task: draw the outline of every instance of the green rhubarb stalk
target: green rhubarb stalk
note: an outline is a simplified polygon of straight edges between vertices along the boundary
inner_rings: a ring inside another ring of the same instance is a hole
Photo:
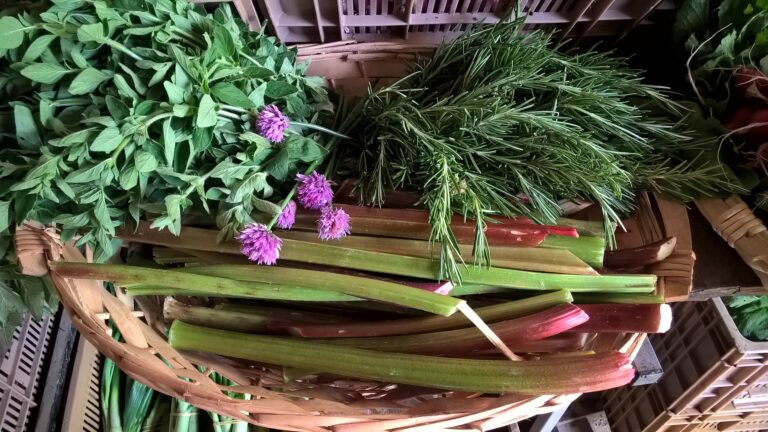
[[[663,295],[649,294],[617,293],[574,293],[574,302],[578,304],[608,304],[612,303],[629,304],[661,304],[665,303]]]
[[[315,370],[360,379],[366,379],[460,391],[491,393],[510,392],[526,395],[568,394],[604,390],[628,383],[635,376],[630,361],[625,355],[617,352],[606,352],[570,358],[558,358],[516,362],[489,360],[473,360],[378,352],[293,339],[248,334],[212,329],[175,321],[169,333],[169,342],[175,349],[207,352],[226,356],[308,370]]]
[[[372,322],[335,323],[325,324],[310,323],[305,325],[301,324],[294,324],[282,328],[297,336],[306,337],[336,337],[340,338],[386,336],[425,333],[472,327],[472,323],[464,316],[460,314],[456,314],[450,317],[441,317],[433,316]],[[487,323],[492,323],[503,320],[507,320],[538,312],[560,305],[572,302],[573,298],[568,291],[561,290],[528,298],[475,309],[476,313]]]
[[[576,238],[572,237],[558,236],[548,236],[539,247],[547,248],[562,249],[568,250],[591,266],[597,268],[602,268],[605,248],[605,241],[603,237],[589,236],[581,236]]]
[[[76,279],[90,279],[116,281],[123,285],[136,284],[147,290],[148,287],[167,287],[182,295],[211,295],[278,300],[307,301],[347,301],[351,297],[342,293],[275,284],[237,280],[229,278],[208,276],[196,274],[134,266],[123,265],[65,262],[51,263],[51,268],[61,276]],[[149,294],[158,295],[164,291],[159,288]],[[141,290],[131,290],[129,285],[128,290],[137,293]]]
[[[282,284],[344,293],[351,296],[394,304],[446,316],[452,315],[463,301],[452,297],[434,293],[400,284],[377,279],[327,272],[292,268],[245,265],[213,265],[192,267],[180,269],[179,273],[193,273],[202,275],[224,277],[245,281],[253,281],[271,284]]]
[[[494,267],[567,274],[598,274],[590,266],[566,249],[540,248],[505,246],[489,246]],[[420,240],[350,235],[335,242],[336,245],[347,248],[424,258],[434,258],[440,255],[440,245]],[[322,243],[315,232],[294,231],[281,231],[277,233],[281,238],[313,243]],[[472,262],[473,245],[458,245],[465,262]]]
[[[196,291],[208,294],[212,292],[222,296],[237,296],[253,298],[306,301],[314,291],[344,294],[343,298],[356,297],[385,302],[447,316],[456,311],[462,300],[390,282],[340,274],[289,268],[246,265],[222,265],[193,267],[172,271],[122,265],[52,262],[52,270],[62,276],[77,279],[113,280],[125,284],[154,284],[183,290]]]
[[[630,292],[643,293],[655,290],[656,277],[651,275],[568,275],[530,272],[510,269],[490,268],[474,268],[465,266],[458,269],[464,284],[494,285],[511,288],[535,290],[546,290],[567,289],[574,292]],[[320,244],[284,239],[281,254],[282,259],[380,273],[434,280],[438,279],[440,262],[427,259],[345,248],[329,244]],[[239,247],[233,242],[217,244],[215,231],[192,228],[183,228],[179,238],[169,233],[149,229],[145,223],[133,234],[124,232],[119,235],[128,240],[189,249],[240,254]],[[561,238],[571,240],[590,239],[590,237],[574,238],[554,236],[548,238]]]
[[[267,318],[252,314],[190,305],[180,302],[172,297],[167,297],[164,302],[163,315],[167,322],[171,322],[175,320],[180,319],[193,324],[228,330],[246,332],[262,332],[267,330]]]

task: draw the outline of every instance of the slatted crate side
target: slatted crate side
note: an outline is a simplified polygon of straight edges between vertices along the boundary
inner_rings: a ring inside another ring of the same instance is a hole
[[[269,18],[271,31],[285,43],[328,42],[340,40],[355,40],[361,42],[405,40],[416,43],[437,43],[444,39],[452,39],[463,33],[472,23],[496,23],[516,7],[526,19],[528,29],[543,28],[559,30],[562,38],[579,37],[599,32],[622,36],[633,27],[646,22],[646,18],[655,10],[669,11],[675,7],[672,0],[523,0],[519,2],[515,0],[317,0],[296,2],[291,0],[257,0],[263,16]],[[603,23],[612,23],[609,27],[600,26]]]
[[[616,431],[631,431],[640,430],[651,432],[674,426],[673,430],[687,431],[694,430],[685,425],[722,422],[734,427],[760,410],[768,409],[768,342],[750,342],[740,334],[722,301],[717,299],[712,301],[681,303],[674,306],[675,325],[667,334],[653,335],[651,340],[665,373],[658,383],[649,386],[624,388],[605,393],[606,412]],[[750,397],[756,398],[750,403]]]
[[[67,404],[63,416],[61,432],[99,432],[101,428],[100,383],[101,367],[103,357],[94,346],[82,337],[79,337],[76,354],[74,359],[67,397]]]
[[[27,317],[15,331],[11,346],[0,363],[0,432],[13,432],[26,430],[31,410],[36,406],[35,398],[38,388],[38,383],[43,370],[43,365],[50,342],[53,325],[53,318],[46,317],[39,321]]]

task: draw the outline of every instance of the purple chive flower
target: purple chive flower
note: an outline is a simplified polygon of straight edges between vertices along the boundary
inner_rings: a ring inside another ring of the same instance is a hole
[[[276,224],[279,228],[284,229],[290,229],[295,222],[296,204],[294,200],[290,200],[286,206],[278,217]]]
[[[297,178],[300,184],[297,189],[297,197],[300,204],[305,208],[314,210],[321,209],[327,206],[331,203],[333,197],[333,193],[330,182],[323,175],[314,171],[309,175],[298,174]]]
[[[239,236],[237,237],[241,244],[241,252],[248,257],[248,259],[262,265],[274,265],[277,261],[282,244],[282,240],[271,232],[265,224],[252,223],[247,226],[241,231]]]
[[[288,118],[284,115],[276,105],[272,104],[265,106],[258,116],[258,124],[259,134],[273,142],[282,142],[284,138],[284,132],[288,127],[290,123]]]
[[[323,240],[333,240],[340,239],[350,234],[350,217],[343,209],[327,207],[321,211],[321,217],[318,222],[318,226],[319,238]]]

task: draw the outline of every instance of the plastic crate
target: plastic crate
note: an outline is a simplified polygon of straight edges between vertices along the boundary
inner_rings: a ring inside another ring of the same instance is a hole
[[[27,317],[20,326],[16,328],[11,346],[6,352],[0,363],[0,432],[14,432],[27,430],[31,412],[36,405],[35,398],[42,372],[46,353],[48,349],[54,325],[52,317],[47,317],[39,321]]]
[[[377,41],[407,40],[417,43],[436,43],[445,38],[456,38],[473,23],[496,23],[513,8],[518,6],[518,2],[513,0],[307,0],[300,1],[285,0],[258,0],[261,15],[268,18],[270,30],[285,43],[326,42],[345,40],[354,40],[362,42]],[[674,2],[667,0],[522,0],[519,10],[525,15],[527,27],[531,29],[546,28],[562,30],[562,37],[578,37],[588,35],[623,35],[637,25],[646,22],[646,18],[655,10],[669,11],[674,8]]]
[[[741,336],[722,301],[716,299],[706,302],[677,303],[674,308],[675,326],[665,334],[650,336],[665,373],[658,383],[643,387],[628,387],[605,393],[605,409],[614,431],[623,432],[692,431],[716,426],[716,430],[740,431],[768,430],[768,398],[765,391],[768,386],[768,342],[752,342]]]

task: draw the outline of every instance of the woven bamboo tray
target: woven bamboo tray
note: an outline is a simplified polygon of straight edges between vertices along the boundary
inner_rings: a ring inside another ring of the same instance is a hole
[[[735,249],[742,258],[754,271],[761,281],[763,286],[768,290],[768,231],[762,221],[758,219],[747,205],[740,197],[734,195],[727,198],[709,198],[696,200],[696,205],[715,230],[731,247]]]

